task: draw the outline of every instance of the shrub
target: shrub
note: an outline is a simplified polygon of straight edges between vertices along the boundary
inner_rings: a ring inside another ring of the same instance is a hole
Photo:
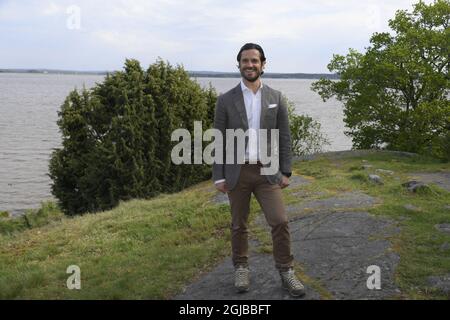
[[[126,59],[124,70],[106,76],[104,81],[90,90],[72,91],[65,100],[59,113],[58,125],[62,134],[62,147],[54,150],[51,157],[49,168],[52,185],[52,192],[65,214],[72,215],[109,209],[117,205],[120,201],[135,198],[149,198],[163,192],[175,192],[210,177],[210,168],[206,165],[173,165],[170,157],[172,148],[177,142],[171,142],[171,132],[178,128],[186,128],[193,134],[193,121],[202,121],[205,130],[211,126],[216,98],[216,93],[212,88],[202,89],[199,84],[192,80],[182,66],[173,67],[159,59],[144,72],[138,61]]]
[[[292,152],[294,156],[301,156],[321,152],[325,146],[330,144],[329,140],[325,137],[321,131],[321,124],[310,117],[306,115],[301,115],[295,114],[295,108],[293,103],[288,100],[288,114],[291,133],[292,147]]]

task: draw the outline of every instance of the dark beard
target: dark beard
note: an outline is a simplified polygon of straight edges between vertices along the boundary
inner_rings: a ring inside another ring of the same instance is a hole
[[[261,72],[257,70],[253,70],[255,71],[255,76],[253,77],[247,77],[245,74],[245,70],[241,70],[241,76],[245,79],[250,82],[254,82],[261,76]]]

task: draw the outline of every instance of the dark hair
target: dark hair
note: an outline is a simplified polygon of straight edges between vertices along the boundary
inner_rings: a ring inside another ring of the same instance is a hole
[[[242,46],[237,56],[237,60],[240,64],[240,62],[242,51],[247,50],[255,49],[259,51],[260,54],[260,58],[261,62],[265,62],[266,60],[262,47],[257,44],[253,43],[247,43],[243,46]]]

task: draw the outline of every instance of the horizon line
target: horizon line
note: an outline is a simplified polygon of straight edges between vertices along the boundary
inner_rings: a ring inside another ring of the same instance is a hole
[[[13,69],[15,68],[1,69],[0,67],[0,74],[4,73],[33,74],[51,74],[80,75],[90,75],[105,76],[109,74],[113,74],[116,72],[120,72],[123,70],[105,71],[93,71],[66,70],[60,69],[31,68],[29,69],[21,68]],[[323,78],[330,79],[339,79],[339,75],[335,73],[291,73],[265,72],[262,78],[273,79],[319,79]],[[194,71],[186,70],[190,78],[240,78],[242,75],[238,72],[205,71]]]
[[[112,73],[117,72],[123,70],[87,70],[65,69],[41,68],[0,68],[0,72],[14,71],[29,72],[33,71],[36,72],[42,72],[46,71],[53,72],[60,72],[83,73]],[[271,74],[294,75],[307,74],[320,75],[336,75],[335,73],[317,72],[264,72],[264,74]],[[222,74],[240,74],[239,72],[231,71],[225,71],[203,70],[186,70],[186,72],[193,73],[208,73],[215,74],[213,73]]]

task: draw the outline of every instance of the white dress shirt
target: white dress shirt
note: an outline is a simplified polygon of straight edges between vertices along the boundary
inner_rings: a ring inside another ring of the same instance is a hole
[[[254,163],[259,160],[259,147],[259,137],[258,133],[260,128],[261,106],[261,90],[263,85],[262,81],[256,93],[255,93],[245,85],[242,79],[240,83],[243,95],[244,101],[247,116],[249,131],[249,140],[245,152],[245,160]],[[222,182],[226,179],[221,179],[214,182],[217,184]]]
[[[259,160],[258,153],[258,134],[260,127],[261,103],[261,94],[262,82],[256,93],[256,94],[244,84],[243,80],[241,80],[241,89],[242,89],[247,116],[249,129],[249,142],[246,148],[245,155],[245,160],[255,162]]]

